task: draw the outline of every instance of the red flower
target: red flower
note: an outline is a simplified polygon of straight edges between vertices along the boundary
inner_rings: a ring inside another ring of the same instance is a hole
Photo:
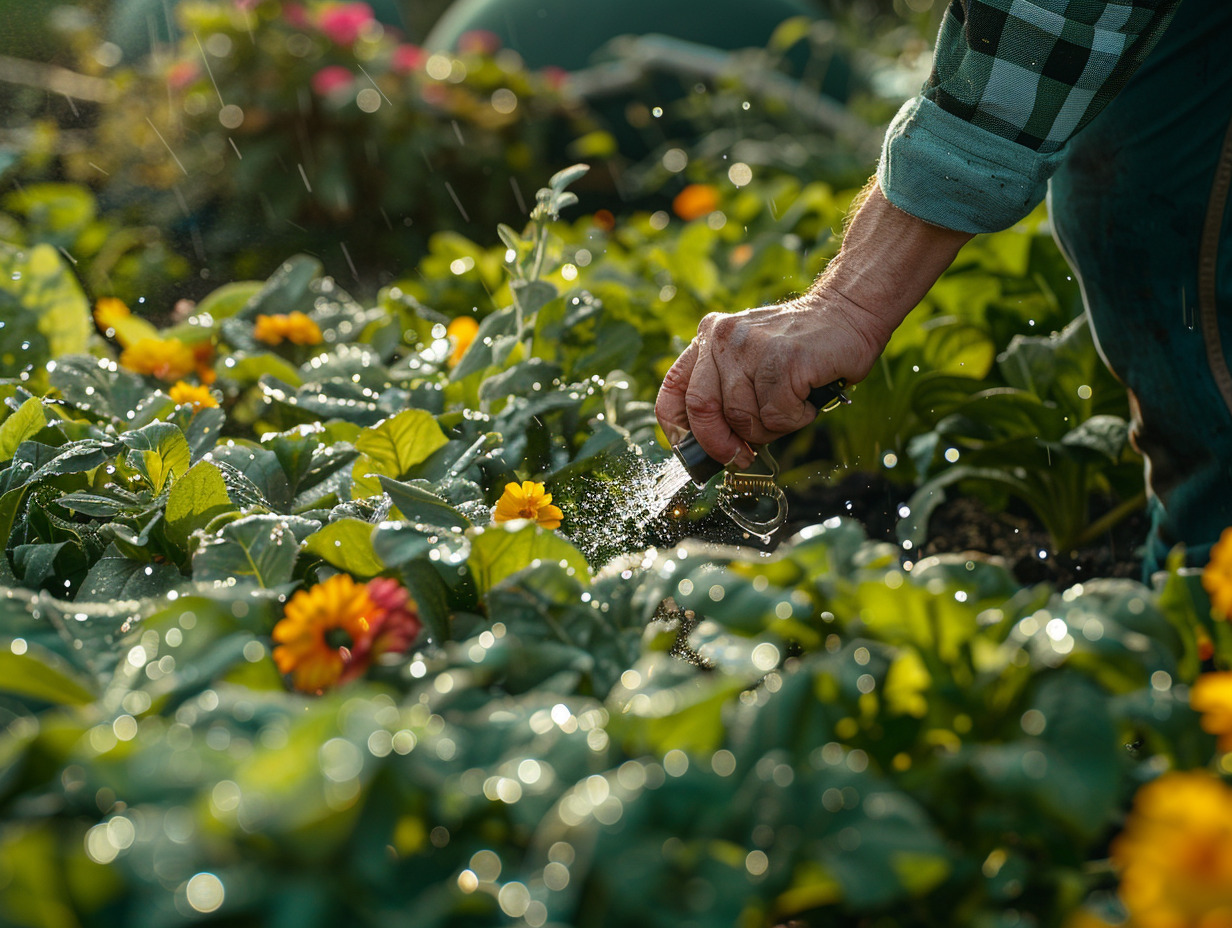
[[[305,9],[300,3],[289,3],[283,5],[283,17],[292,27],[300,29],[308,29],[311,25],[309,17]]]
[[[407,74],[419,70],[426,58],[426,54],[419,46],[404,43],[397,46],[394,50],[391,57],[391,70],[397,74]]]
[[[351,46],[374,20],[373,8],[367,3],[355,2],[341,4],[327,8],[318,15],[318,27],[336,45]]]
[[[347,68],[335,65],[322,68],[313,75],[311,83],[314,91],[320,96],[328,96],[339,90],[349,87],[354,80],[354,76]]]
[[[488,30],[476,29],[462,33],[458,40],[458,50],[465,54],[491,55],[501,48],[502,42],[498,35]]]

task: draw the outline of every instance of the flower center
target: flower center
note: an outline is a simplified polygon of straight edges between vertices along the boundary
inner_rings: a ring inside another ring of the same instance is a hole
[[[345,628],[337,627],[326,630],[323,637],[327,646],[335,650],[352,649],[354,645],[354,640]]]

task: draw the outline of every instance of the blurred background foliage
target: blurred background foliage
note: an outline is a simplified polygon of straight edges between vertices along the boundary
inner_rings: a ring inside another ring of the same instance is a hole
[[[305,250],[360,292],[372,293],[424,248],[431,233],[453,229],[487,245],[497,222],[525,213],[527,196],[553,171],[582,158],[596,165],[583,191],[592,210],[664,206],[690,181],[722,176],[735,161],[752,167],[760,180],[784,175],[849,187],[863,182],[875,157],[879,123],[887,119],[923,59],[929,13],[865,4],[811,7],[802,0],[783,0],[755,13],[721,16],[703,3],[684,3],[666,20],[650,6],[598,20],[561,9],[554,17],[514,4],[460,3],[438,22],[444,4],[207,3],[130,0],[117,3],[13,3],[4,9],[8,47],[1,48],[0,163],[7,198],[0,204],[5,240],[51,243],[79,260],[92,294],[165,301],[168,280],[181,296],[201,295],[217,281],[267,275],[289,253]]]

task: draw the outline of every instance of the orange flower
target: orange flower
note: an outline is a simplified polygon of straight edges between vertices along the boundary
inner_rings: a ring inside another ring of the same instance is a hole
[[[323,341],[322,333],[317,323],[301,311],[296,311],[289,314],[257,315],[254,325],[254,335],[256,339],[272,346],[280,345],[284,340],[299,345],[316,345]]]
[[[205,408],[214,408],[219,406],[218,400],[207,385],[196,386],[181,380],[176,382],[168,391],[169,397],[178,405],[191,405],[199,410]]]
[[[559,508],[551,504],[552,495],[545,492],[544,484],[527,480],[519,484],[515,482],[508,483],[494,510],[494,521],[500,523],[517,519],[527,519],[536,521],[542,528],[553,529],[560,527],[563,514]]]
[[[1232,527],[1224,529],[1219,539],[1212,548],[1208,564],[1204,567],[1201,578],[1202,585],[1211,598],[1212,610],[1219,618],[1226,619],[1232,616]]]
[[[673,200],[672,207],[676,215],[687,222],[704,217],[715,211],[719,206],[719,198],[717,189],[713,185],[701,184],[690,184],[680,191]]]
[[[407,592],[394,580],[379,577],[367,584],[357,584],[348,574],[337,574],[307,590],[299,590],[286,605],[283,618],[274,628],[272,637],[277,644],[272,655],[280,672],[291,675],[294,687],[304,692],[319,693],[329,686],[350,681],[363,674],[374,658],[384,653],[399,653],[405,650],[418,634],[422,625]]]
[[[1120,893],[1135,928],[1201,928],[1232,925],[1232,789],[1207,772],[1169,772],[1139,789],[1125,829],[1112,843],[1112,858],[1122,874]]]
[[[447,337],[453,340],[454,348],[448,360],[448,366],[453,367],[457,365],[473,341],[479,328],[479,323],[473,318],[469,316],[460,316],[451,321],[446,332]]]
[[[201,383],[207,385],[213,384],[216,380],[217,376],[213,368],[214,346],[208,341],[203,341],[195,344],[192,348],[197,376]]]
[[[1232,672],[1213,672],[1200,675],[1193,685],[1190,692],[1190,706],[1197,712],[1202,714],[1201,726],[1208,733],[1218,736],[1218,750],[1225,752],[1232,751]]]
[[[604,231],[612,231],[616,224],[615,216],[610,210],[604,209],[600,209],[593,214],[592,221],[595,226]]]
[[[195,361],[192,350],[175,338],[166,339],[146,337],[138,340],[124,348],[120,358],[120,365],[139,374],[150,375],[164,381],[181,380],[195,369]]]

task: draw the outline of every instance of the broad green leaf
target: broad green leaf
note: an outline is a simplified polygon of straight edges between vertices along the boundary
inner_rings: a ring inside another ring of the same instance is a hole
[[[355,518],[343,518],[328,524],[305,540],[303,551],[316,555],[344,572],[366,579],[379,575],[386,566],[374,551],[372,538],[375,526],[371,523]]]
[[[362,456],[353,469],[358,497],[374,495],[380,492],[379,475],[397,478],[404,478],[411,469],[449,442],[432,414],[416,409],[408,409],[361,433],[354,444]]]
[[[136,600],[163,595],[186,580],[173,565],[162,563],[152,563],[123,556],[113,549],[114,555],[101,557],[90,569],[77,594],[77,600],[84,602],[106,602]]]
[[[194,529],[205,528],[214,517],[235,508],[227,492],[227,485],[218,467],[209,461],[200,461],[172,486],[167,501],[165,513],[169,538],[183,546]]]
[[[169,423],[156,422],[137,430],[123,434],[120,441],[130,450],[128,460],[145,478],[155,494],[161,493],[165,487],[188,471],[191,463],[191,452],[186,439],[179,427]]]
[[[467,533],[471,540],[471,553],[468,561],[478,589],[482,595],[504,580],[520,571],[543,562],[562,562],[583,584],[588,581],[588,564],[581,552],[567,541],[533,524],[514,522],[483,529],[476,529]]]
[[[250,581],[268,589],[290,583],[299,549],[299,544],[284,517],[273,515],[253,515],[227,524],[217,536],[204,539],[194,555],[192,562],[194,580],[218,583],[226,583],[237,579]]]
[[[11,460],[20,444],[35,435],[48,423],[41,400],[32,396],[0,423],[0,462]]]
[[[13,364],[8,364],[6,353],[0,350],[0,371],[12,369],[13,374],[31,364],[40,364],[51,358],[82,352],[87,348],[93,329],[88,303],[78,281],[55,248],[47,244],[38,244],[24,253],[0,241],[0,294],[6,294],[15,299],[21,312],[31,315],[36,321],[38,331],[46,341],[47,358],[30,357],[30,348],[25,356],[15,354]],[[4,341],[10,353],[18,347],[12,343],[13,332],[6,332]]]
[[[436,495],[415,485],[394,480],[381,475],[380,484],[404,518],[412,522],[445,529],[470,528],[470,522],[463,514]]]
[[[0,648],[0,691],[59,705],[85,705],[91,703],[95,697],[87,684],[71,673],[49,654],[36,654],[33,650],[18,655],[7,648]]]

